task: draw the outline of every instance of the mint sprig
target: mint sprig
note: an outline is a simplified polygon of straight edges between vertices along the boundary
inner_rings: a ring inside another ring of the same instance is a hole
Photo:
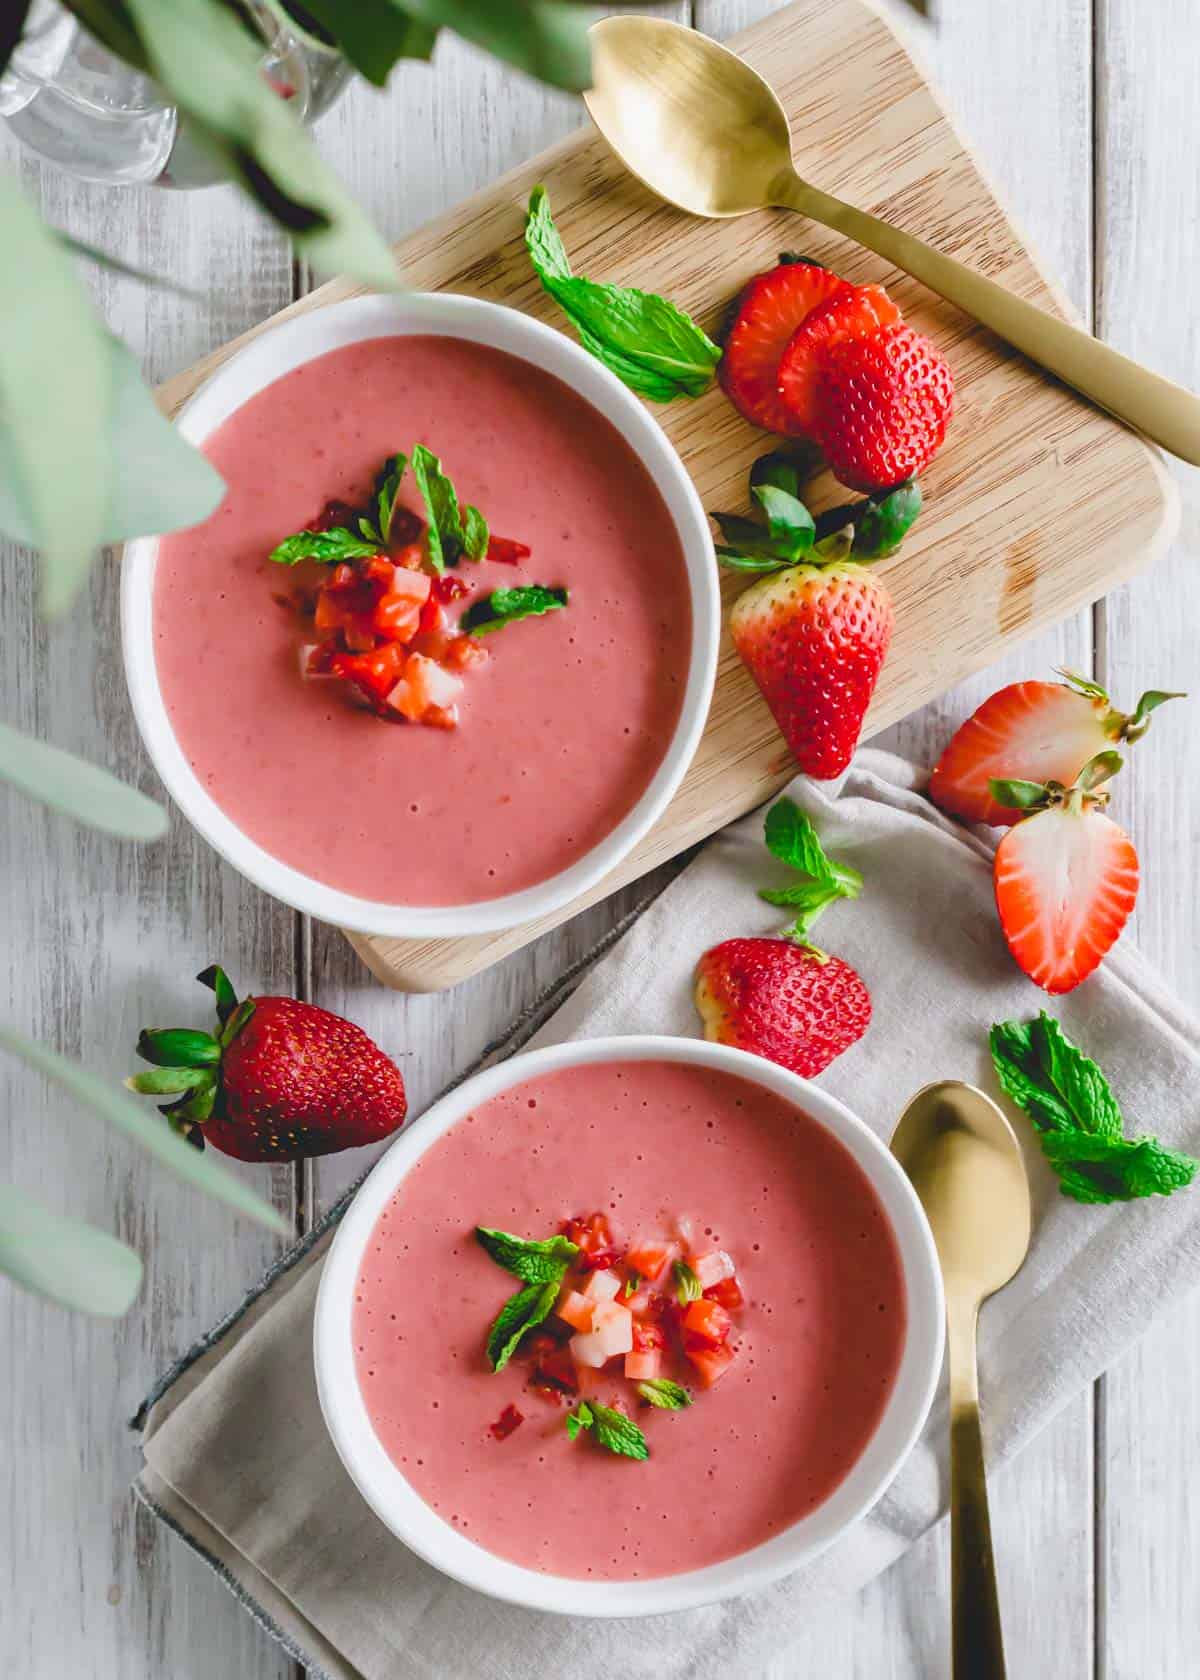
[[[1032,1119],[1044,1154],[1058,1176],[1062,1193],[1082,1203],[1105,1204],[1156,1195],[1169,1195],[1191,1183],[1200,1164],[1188,1155],[1164,1147],[1155,1137],[1127,1138],[1120,1106],[1101,1068],[1072,1043],[1055,1019],[1044,1011],[1031,1022],[1010,1021],[994,1024],[989,1036],[992,1061],[1002,1091]]]
[[[782,888],[761,888],[759,896],[771,905],[796,910],[795,920],[782,932],[784,937],[806,945],[810,931],[823,910],[839,899],[859,897],[864,880],[858,870],[828,857],[810,820],[790,798],[782,798],[768,811],[764,826],[765,843],[772,855],[796,872],[800,879]]]
[[[489,537],[488,525],[482,514],[474,507],[460,508],[454,485],[442,469],[440,459],[422,443],[413,449],[411,464],[426,510],[428,526],[427,537],[431,563],[437,574],[457,564],[462,556],[479,561],[486,555]]]
[[[677,1260],[672,1265],[672,1276],[679,1305],[685,1306],[702,1297],[703,1291],[695,1271],[685,1262]]]
[[[604,1406],[595,1401],[583,1401],[565,1419],[568,1436],[575,1442],[583,1432],[590,1432],[599,1446],[616,1455],[644,1462],[649,1456],[649,1449],[644,1435],[638,1425],[617,1409]]]
[[[524,618],[541,615],[566,607],[569,601],[566,588],[553,588],[536,584],[495,590],[473,604],[460,619],[459,630],[476,636],[491,633]]]
[[[379,553],[382,544],[372,536],[369,540],[343,527],[335,527],[322,532],[304,530],[286,539],[270,553],[270,560],[281,565],[294,565],[304,560],[332,564],[359,558],[366,558]]]
[[[560,1281],[569,1265],[579,1254],[578,1246],[563,1235],[557,1235],[545,1240],[526,1239],[498,1229],[477,1226],[474,1232],[479,1243],[497,1264],[526,1283],[543,1283],[551,1280]]]
[[[692,1404],[692,1397],[686,1388],[668,1379],[649,1379],[636,1384],[638,1394],[651,1406],[658,1409],[676,1410],[686,1408]]]
[[[402,453],[398,453],[387,460],[377,476],[374,497],[375,520],[365,517],[359,519],[359,528],[364,538],[375,541],[380,549],[387,547],[395,505],[407,466],[407,457]]]
[[[543,1322],[556,1306],[561,1278],[553,1278],[541,1283],[530,1283],[507,1301],[494,1322],[488,1336],[486,1352],[493,1371],[497,1373],[504,1369],[525,1334]]]
[[[552,216],[545,187],[536,186],[530,198],[525,231],[526,245],[533,266],[544,289],[560,305],[578,332],[584,347],[637,394],[663,403],[682,395],[697,397],[710,387],[722,351],[685,312],[661,296],[634,288],[603,284],[574,274]]]

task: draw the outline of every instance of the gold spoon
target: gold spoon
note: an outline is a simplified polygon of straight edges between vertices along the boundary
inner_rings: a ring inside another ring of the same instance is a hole
[[[598,21],[592,28],[594,88],[585,97],[593,122],[628,169],[662,199],[692,214],[709,218],[734,217],[771,206],[791,208],[865,246],[962,309],[1091,400],[1185,460],[1200,466],[1200,399],[909,234],[839,200],[801,179],[793,165],[788,117],[769,84],[735,54],[693,30],[668,20],[644,16],[617,16]]]
[[[943,1272],[946,1296],[950,1393],[953,1680],[1006,1680],[1003,1640],[993,1555],[979,1411],[976,1329],[980,1304],[1010,1281],[1025,1260],[1031,1233],[1030,1193],[1020,1146],[998,1105],[976,1088],[956,1080],[927,1086],[907,1104],[890,1147],[908,1174],[929,1219]]]

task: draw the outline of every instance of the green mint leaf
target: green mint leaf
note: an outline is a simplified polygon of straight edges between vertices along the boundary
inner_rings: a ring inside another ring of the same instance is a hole
[[[480,1244],[497,1264],[526,1283],[542,1283],[561,1280],[567,1267],[578,1255],[578,1246],[564,1236],[558,1235],[542,1241],[529,1240],[498,1229],[476,1227],[475,1234]]]
[[[477,508],[468,504],[462,514],[463,549],[468,558],[476,561],[483,560],[487,554],[490,538],[490,533],[487,521]]]
[[[442,470],[439,458],[423,445],[419,444],[413,449],[411,465],[426,509],[427,521],[427,540],[433,569],[440,574],[449,566],[456,564],[463,551],[462,521],[456,493],[451,481]]]
[[[302,531],[290,537],[276,547],[270,554],[271,561],[284,565],[295,565],[304,559],[323,563],[335,563],[378,554],[381,544],[374,540],[366,540],[341,526],[322,532]]]
[[[798,915],[784,936],[804,943],[817,919],[827,906],[841,898],[856,898],[862,890],[862,876],[856,869],[828,857],[810,820],[791,799],[783,798],[767,812],[764,827],[765,842],[772,855],[802,876],[802,880],[781,888],[760,889],[760,897],[773,905],[797,909]]]
[[[641,1275],[634,1269],[627,1277],[624,1284],[622,1294],[624,1299],[629,1299],[636,1293],[641,1281]]]
[[[1079,1129],[1110,1138],[1121,1138],[1124,1128],[1121,1110],[1105,1076],[1097,1064],[1085,1055],[1067,1038],[1058,1022],[1043,1010],[1031,1027],[1031,1043],[1043,1073],[1065,1104]]]
[[[807,507],[796,496],[771,484],[764,483],[752,486],[752,494],[767,517],[769,538],[790,561],[798,559],[813,546],[815,538],[815,523]]]
[[[1033,1120],[1044,1155],[1058,1176],[1063,1194],[1083,1203],[1101,1204],[1167,1194],[1191,1184],[1200,1164],[1188,1156],[1165,1147],[1152,1137],[1133,1139],[1124,1136],[1121,1109],[1101,1069],[1066,1037],[1057,1021],[1044,1011],[1030,1023],[1012,1021],[995,1024],[988,1035],[993,1063],[1002,1090]]]
[[[636,1385],[638,1394],[652,1407],[672,1410],[686,1408],[692,1404],[692,1398],[688,1391],[680,1385],[668,1379],[652,1379],[640,1382]]]
[[[582,1432],[591,1428],[594,1420],[592,1410],[587,1402],[582,1402],[575,1410],[567,1414],[565,1421],[567,1431],[569,1438],[572,1442],[576,1441]]]
[[[550,588],[540,585],[530,585],[497,590],[474,603],[460,620],[460,630],[476,635],[490,633],[518,620],[532,616],[540,616],[568,605],[568,591],[564,588]]]
[[[592,1419],[592,1434],[598,1445],[613,1454],[640,1461],[647,1459],[649,1455],[648,1445],[640,1427],[622,1412],[593,1401],[588,1404]]]
[[[702,1297],[703,1292],[697,1275],[685,1262],[676,1260],[672,1267],[672,1275],[679,1304],[685,1306]]]
[[[358,529],[364,540],[372,544],[377,548],[383,548],[383,539],[379,532],[367,517],[360,517],[358,521]]]
[[[560,1286],[559,1277],[543,1283],[530,1283],[506,1302],[490,1329],[487,1342],[487,1357],[495,1373],[505,1367],[521,1340],[528,1331],[544,1321],[556,1304]]]
[[[656,401],[668,401],[679,395],[698,396],[710,387],[722,351],[685,312],[662,297],[636,289],[600,283],[574,275],[552,217],[545,188],[538,185],[531,194],[525,230],[526,245],[533,266],[543,286],[572,320],[586,349],[640,395]]]
[[[387,545],[396,501],[407,466],[407,456],[398,452],[386,461],[377,478],[375,494],[379,537],[383,546]]]

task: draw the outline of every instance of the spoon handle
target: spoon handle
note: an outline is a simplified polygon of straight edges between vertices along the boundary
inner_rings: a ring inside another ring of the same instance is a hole
[[[993,1551],[978,1398],[976,1340],[976,1306],[964,1302],[949,1316],[950,1419],[951,1427],[951,1547],[953,1680],[1007,1680]]]
[[[773,199],[846,236],[894,264],[983,324],[1063,381],[1170,452],[1195,465],[1200,465],[1200,397],[1131,360],[1087,333],[1054,316],[910,234],[828,195],[789,172]]]

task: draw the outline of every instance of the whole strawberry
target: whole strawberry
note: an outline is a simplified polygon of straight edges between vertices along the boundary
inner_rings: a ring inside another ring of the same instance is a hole
[[[814,399],[814,434],[835,477],[850,488],[877,492],[919,475],[941,447],[953,411],[954,385],[949,365],[933,344],[906,324],[896,323],[866,335],[837,337],[820,349]]]
[[[838,776],[851,760],[890,642],[895,614],[886,587],[859,562],[895,553],[921,509],[921,495],[916,483],[900,486],[885,497],[833,510],[816,521],[799,498],[798,467],[777,452],[756,462],[751,474],[751,494],[766,516],[766,526],[736,515],[714,514],[725,541],[716,548],[722,566],[763,575],[735,601],[729,618],[732,641],[763,694],[800,769],[819,780]]]
[[[129,1088],[147,1095],[172,1095],[176,1100],[162,1108],[173,1126],[201,1149],[207,1141],[224,1153],[248,1161],[284,1162],[375,1143],[403,1124],[407,1106],[403,1080],[397,1067],[359,1027],[315,1005],[287,997],[249,997],[240,1003],[224,971],[214,965],[197,977],[217,994],[218,1033],[181,1029],[145,1029],[138,1038],[137,1054],[154,1067],[127,1080]]]
[[[701,958],[696,971],[695,1000],[708,1039],[762,1056],[804,1077],[814,1077],[865,1033],[872,1013],[868,989],[854,968],[838,958],[827,956],[783,938],[732,938],[710,949]]]
[[[763,1056],[803,1076],[812,1078],[865,1033],[871,1017],[871,1000],[865,983],[850,965],[815,948],[808,940],[813,926],[826,909],[840,900],[858,897],[863,878],[851,864],[828,857],[809,818],[789,798],[781,798],[767,813],[763,832],[767,849],[792,872],[785,885],[763,889],[759,895],[771,904],[794,911],[794,919],[778,938],[731,938],[705,952],[696,969],[694,999],[708,1039]]]

